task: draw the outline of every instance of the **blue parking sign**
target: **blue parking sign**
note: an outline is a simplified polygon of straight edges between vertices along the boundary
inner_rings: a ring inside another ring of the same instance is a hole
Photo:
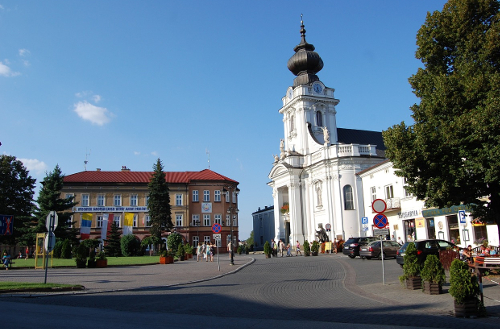
[[[466,222],[466,214],[464,210],[460,210],[459,209],[458,214],[460,221],[461,224],[465,224]]]
[[[368,219],[369,221],[368,217],[362,217],[361,219],[361,223],[364,224],[368,224]]]

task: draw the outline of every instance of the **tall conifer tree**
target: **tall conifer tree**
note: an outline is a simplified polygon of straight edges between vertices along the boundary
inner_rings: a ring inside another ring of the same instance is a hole
[[[159,242],[164,231],[169,231],[173,226],[171,215],[170,197],[169,192],[168,184],[166,180],[166,175],[163,171],[163,166],[161,161],[159,158],[153,167],[154,171],[148,186],[149,193],[148,206],[148,210],[151,222],[150,232],[152,236],[157,238]]]

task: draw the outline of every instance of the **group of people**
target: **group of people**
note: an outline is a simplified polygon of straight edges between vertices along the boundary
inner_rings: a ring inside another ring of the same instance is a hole
[[[282,258],[286,251],[286,257],[290,257],[293,256],[292,253],[292,247],[290,243],[286,244],[280,239],[277,243],[273,240],[275,239],[271,240],[271,254],[273,257],[277,257],[279,252]],[[296,241],[295,252],[295,256],[302,255],[301,248],[299,241]]]
[[[199,243],[197,247],[197,263],[200,259],[200,257],[203,257],[207,263],[209,260],[210,262],[214,262],[213,261],[215,250],[216,245],[214,243],[208,242],[210,243],[204,242],[203,244]]]
[[[477,254],[477,256],[495,256],[498,254],[495,248],[491,246],[487,247],[483,245],[481,245]],[[462,260],[467,261],[471,263],[473,262],[474,252],[471,245],[467,245],[469,246],[467,248],[462,250],[462,254],[461,256]]]

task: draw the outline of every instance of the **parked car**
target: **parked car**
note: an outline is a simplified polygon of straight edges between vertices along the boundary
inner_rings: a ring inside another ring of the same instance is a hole
[[[427,255],[433,254],[439,257],[439,250],[446,250],[452,248],[458,248],[455,244],[444,240],[436,239],[426,239],[424,240],[420,240],[414,241],[417,251],[417,255],[419,262],[424,263]],[[403,266],[404,264],[404,258],[405,252],[407,247],[410,242],[406,242],[398,251],[396,258],[397,263]]]
[[[349,256],[350,258],[354,258],[359,255],[360,246],[365,245],[376,240],[376,238],[372,237],[352,237],[354,238],[350,238],[344,243],[343,248],[343,254]]]
[[[368,259],[374,258],[381,257],[380,239],[377,241],[373,241],[366,245],[361,245],[359,252],[360,257],[364,257]],[[383,241],[383,250],[384,258],[396,257],[397,253],[401,246],[395,241],[387,240]]]

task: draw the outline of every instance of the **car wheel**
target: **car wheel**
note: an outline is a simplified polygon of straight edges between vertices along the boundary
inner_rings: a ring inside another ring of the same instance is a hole
[[[350,257],[352,259],[356,257],[357,256],[353,255],[349,254],[348,257]]]

